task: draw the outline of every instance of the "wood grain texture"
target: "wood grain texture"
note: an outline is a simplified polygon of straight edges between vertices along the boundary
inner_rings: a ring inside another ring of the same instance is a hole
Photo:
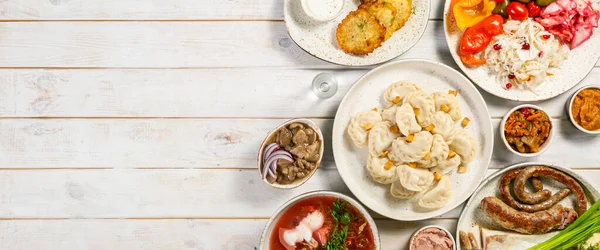
[[[303,51],[289,38],[283,22],[55,22],[1,22],[0,30],[0,67],[107,67],[140,68],[214,67],[286,67],[309,68],[340,68],[342,67],[322,61]],[[442,29],[441,22],[435,21],[429,24],[422,39],[400,58],[414,58],[423,57],[449,64],[453,62],[445,44]],[[47,35],[51,29],[52,36]]]
[[[251,169],[256,168],[256,153],[265,136],[286,119],[96,119],[10,119],[0,121],[0,133],[3,138],[0,142],[0,169],[73,168],[100,168],[119,169],[142,168],[164,169],[175,168],[236,168]],[[540,156],[529,160],[547,161],[565,166],[579,168],[600,168],[600,160],[593,154],[594,150],[600,147],[600,138],[580,132],[567,119],[554,119],[556,132],[551,147]],[[498,127],[501,119],[493,119],[495,137],[494,152],[489,168],[500,168],[526,160],[509,152],[501,141]],[[335,168],[331,148],[331,131],[333,124],[333,119],[315,119],[324,132],[326,146],[322,168]]]
[[[94,0],[90,1],[82,0],[7,0],[0,2],[0,19],[5,20],[266,20],[283,20],[283,0],[249,0],[233,1],[211,0],[105,0]],[[442,18],[443,0],[432,0],[430,18]]]
[[[340,102],[347,91],[367,70],[268,69],[248,69],[241,69],[105,69],[85,69],[67,70],[45,69],[0,69],[0,117],[218,117],[222,118],[237,117],[259,118],[264,117],[280,118],[311,117],[333,118]],[[579,87],[591,84],[599,84],[600,68],[595,68],[587,78],[568,92],[555,98],[537,104],[542,107],[553,117],[566,117],[565,105],[570,97]],[[310,85],[314,77],[321,72],[333,73],[338,82],[338,91],[331,99],[319,99],[310,91]],[[507,111],[520,103],[497,98],[480,89],[492,117],[497,118],[503,117]]]
[[[124,249],[131,250],[154,250],[199,249],[248,250],[254,250],[258,248],[261,235],[267,220],[263,219],[245,220],[205,220],[184,219],[180,220],[74,220],[0,221],[0,235],[3,239],[0,243],[0,248],[7,250],[38,249],[52,250],[57,249],[102,250]],[[382,245],[386,249],[405,249],[412,233],[417,229],[424,226],[435,224],[446,228],[453,233],[456,223],[456,219],[435,219],[425,222],[399,222],[387,220],[376,220]]]
[[[273,188],[263,183],[257,171],[252,169],[244,170],[198,170],[187,169],[183,170],[43,170],[0,170],[0,191],[1,195],[0,218],[44,219],[55,218],[79,219],[88,218],[224,218],[269,218],[279,206],[293,197],[306,192],[317,190],[331,190],[351,195],[336,169],[319,169],[311,179],[300,187],[290,190],[281,190]],[[575,170],[589,180],[600,179],[600,170]],[[460,214],[461,206],[439,217],[444,218],[457,218]],[[498,170],[487,170],[489,175]]]

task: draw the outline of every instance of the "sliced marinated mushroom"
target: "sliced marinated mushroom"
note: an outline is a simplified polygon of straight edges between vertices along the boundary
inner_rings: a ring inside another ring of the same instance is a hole
[[[305,157],[301,157],[304,159],[308,159],[310,161],[315,162],[318,160],[319,156],[319,147],[320,147],[318,143],[314,143],[306,147],[306,151],[307,155]]]
[[[300,161],[302,164],[304,168],[304,169],[309,170],[313,170],[315,165],[310,162],[306,160],[302,159]]]
[[[291,130],[298,129],[304,129],[304,125],[301,123],[292,123],[287,127]]]
[[[281,159],[277,161],[278,168],[286,168],[290,165],[294,163],[289,161],[288,161],[284,159]]]
[[[278,133],[277,142],[280,146],[284,146],[285,147],[290,144],[292,140],[292,136],[293,136],[291,131],[284,127],[282,127]]]
[[[305,130],[300,130],[294,134],[292,138],[292,142],[293,141],[295,145],[304,145],[306,144],[308,140],[308,136],[307,135],[304,131]]]
[[[290,153],[298,158],[302,159],[308,156],[309,154],[308,150],[307,152],[307,147],[304,145],[297,145],[297,146],[291,149],[290,152]]]
[[[312,144],[316,142],[318,138],[316,133],[312,129],[308,128],[304,130],[308,138],[307,143],[308,144]]]

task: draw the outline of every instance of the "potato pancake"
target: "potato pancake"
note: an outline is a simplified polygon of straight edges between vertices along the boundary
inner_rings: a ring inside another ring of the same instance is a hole
[[[384,39],[386,31],[385,27],[380,24],[376,18],[367,11],[361,8],[349,13],[338,26],[336,30],[336,37],[339,45],[345,52],[358,55],[362,55],[370,53],[376,48],[380,46]]]
[[[396,10],[396,18],[399,25],[399,28],[402,28],[408,20],[410,16],[412,13],[412,0],[362,0],[360,1],[364,4],[379,2],[384,2],[392,4],[392,5]]]
[[[362,4],[358,7],[365,9],[377,19],[381,25],[383,25],[386,29],[384,40],[388,39],[392,36],[394,32],[400,28],[399,22],[397,20],[396,15],[396,10],[390,3],[386,3],[380,0],[372,3]]]

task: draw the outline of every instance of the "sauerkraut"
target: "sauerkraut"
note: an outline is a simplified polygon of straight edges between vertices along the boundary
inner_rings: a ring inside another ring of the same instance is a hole
[[[567,46],[561,45],[560,41],[547,31],[538,23],[529,18],[524,21],[508,20],[503,27],[504,33],[493,38],[491,43],[486,49],[483,56],[486,60],[485,66],[490,73],[498,75],[500,83],[505,84],[510,83],[514,86],[521,89],[528,89],[533,91],[545,82],[549,81],[554,75],[554,71],[563,61],[567,59],[569,50]]]

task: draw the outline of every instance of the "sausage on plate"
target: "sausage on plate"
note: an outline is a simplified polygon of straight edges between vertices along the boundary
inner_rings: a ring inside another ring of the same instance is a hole
[[[510,171],[509,171],[502,176],[499,187],[499,191],[504,200],[506,204],[513,208],[521,211],[530,212],[535,212],[545,210],[550,208],[556,204],[561,200],[570,194],[570,189],[563,189],[558,192],[547,199],[537,204],[523,204],[516,200],[511,194],[509,185],[512,180],[516,178],[519,173],[520,173],[521,169],[515,169]],[[540,180],[534,177],[535,178],[531,178],[534,189],[538,190],[538,191],[543,189],[543,185],[542,185]]]
[[[547,210],[531,213],[519,211],[512,208],[496,197],[486,197],[481,202],[481,206],[485,214],[493,221],[506,229],[526,234],[542,234],[555,229],[563,229],[578,218],[578,214],[572,209],[566,208],[558,204]]]
[[[525,183],[529,178],[534,177],[546,177],[551,178],[567,186],[576,196],[577,200],[575,206],[575,211],[580,215],[584,213],[587,209],[587,200],[584,191],[577,181],[560,171],[544,166],[530,166],[520,170],[519,174],[516,177],[514,183],[514,188],[515,194],[519,200],[523,201],[530,198],[528,193],[524,190]]]

